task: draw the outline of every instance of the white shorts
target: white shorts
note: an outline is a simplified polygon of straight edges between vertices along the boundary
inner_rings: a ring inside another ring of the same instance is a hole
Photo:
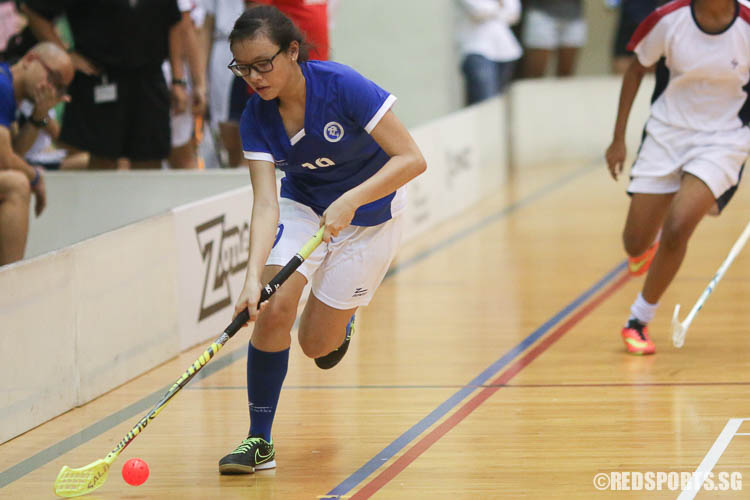
[[[642,143],[631,171],[631,181],[628,189],[628,193],[641,193],[658,194],[673,193],[679,191],[682,174],[687,172],[701,179],[708,187],[716,199],[721,210],[738,185],[743,167],[750,151],[750,128],[744,127],[729,131],[704,132],[673,127],[652,117],[646,124],[646,136]]]
[[[190,105],[184,113],[171,115],[171,144],[173,148],[185,145],[189,142],[193,135],[194,123],[194,118]]]
[[[322,243],[297,270],[310,282],[313,294],[324,303],[334,308],[343,310],[367,305],[382,281],[400,244],[402,228],[402,217],[398,216],[379,225],[370,227],[350,226],[345,228],[328,244]],[[311,208],[286,198],[279,198],[280,209],[279,232],[266,264],[284,266],[320,227],[320,218]]]
[[[558,19],[542,11],[534,9],[529,9],[526,14],[526,18],[523,33],[523,44],[526,48],[554,50],[563,47],[575,47],[579,48],[586,44],[587,36],[587,25],[585,19]]]

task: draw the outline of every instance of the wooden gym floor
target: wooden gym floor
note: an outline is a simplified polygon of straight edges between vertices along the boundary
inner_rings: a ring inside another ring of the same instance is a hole
[[[87,498],[266,499],[366,498],[393,499],[465,499],[750,498],[750,422],[750,410],[750,307],[750,248],[739,256],[692,325],[683,350],[671,346],[670,321],[674,304],[681,303],[684,318],[746,224],[750,210],[750,193],[744,185],[721,218],[705,220],[696,232],[684,264],[651,326],[658,354],[646,358],[625,355],[619,333],[643,279],[626,277],[620,235],[628,202],[623,183],[612,183],[601,164],[539,168],[517,173],[503,190],[460,217],[405,245],[372,304],[358,313],[357,330],[348,354],[336,369],[322,372],[294,346],[274,428],[278,468],[249,476],[219,476],[216,462],[244,437],[248,426],[245,374],[246,331],[239,334],[119,457],[105,485]],[[0,498],[53,498],[53,482],[62,464],[79,467],[104,457],[206,346],[202,345],[80,408],[75,409],[0,446]],[[715,485],[729,490],[681,492],[669,480],[696,470],[715,473]],[[150,479],[138,489],[124,484],[119,471],[124,461],[134,456],[146,460],[152,469]],[[649,477],[661,482],[639,485],[636,476]],[[748,483],[742,492],[737,489],[739,473]]]

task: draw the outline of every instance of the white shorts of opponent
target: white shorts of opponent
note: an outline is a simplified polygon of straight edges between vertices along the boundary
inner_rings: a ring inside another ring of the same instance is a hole
[[[744,127],[728,131],[698,131],[674,127],[651,117],[646,126],[646,136],[642,143],[631,171],[631,181],[628,188],[628,193],[666,194],[678,192],[683,173],[690,173],[705,183],[716,199],[719,210],[726,204],[738,185],[744,164],[750,152],[750,128]]]
[[[321,244],[298,269],[311,285],[312,292],[320,301],[334,308],[343,310],[367,305],[384,278],[400,244],[402,229],[402,217],[398,216],[379,225],[370,227],[348,226],[328,243]],[[320,218],[311,208],[289,199],[280,198],[280,219],[276,240],[266,264],[282,266],[289,261],[320,227]]]

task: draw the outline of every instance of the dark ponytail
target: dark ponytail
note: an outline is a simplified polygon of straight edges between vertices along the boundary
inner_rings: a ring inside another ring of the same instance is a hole
[[[238,41],[251,39],[261,35],[265,35],[282,50],[286,51],[294,40],[300,45],[298,61],[303,62],[308,61],[310,47],[300,29],[284,14],[275,7],[263,5],[249,8],[238,18],[229,37],[230,46]]]

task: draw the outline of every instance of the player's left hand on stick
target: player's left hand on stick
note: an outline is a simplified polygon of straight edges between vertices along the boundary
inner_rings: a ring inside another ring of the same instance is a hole
[[[321,218],[321,227],[325,227],[322,240],[328,243],[332,237],[336,237],[341,230],[350,224],[358,207],[344,194],[333,202],[324,212]]]
[[[234,320],[241,312],[247,309],[249,313],[249,321],[243,326],[247,326],[251,322],[256,321],[260,310],[266,305],[261,303],[261,309],[258,308],[262,287],[261,283],[257,280],[247,280],[235,306],[233,317]]]
[[[608,148],[605,156],[610,174],[614,180],[617,180],[620,173],[622,173],[627,152],[624,139],[615,139]]]

